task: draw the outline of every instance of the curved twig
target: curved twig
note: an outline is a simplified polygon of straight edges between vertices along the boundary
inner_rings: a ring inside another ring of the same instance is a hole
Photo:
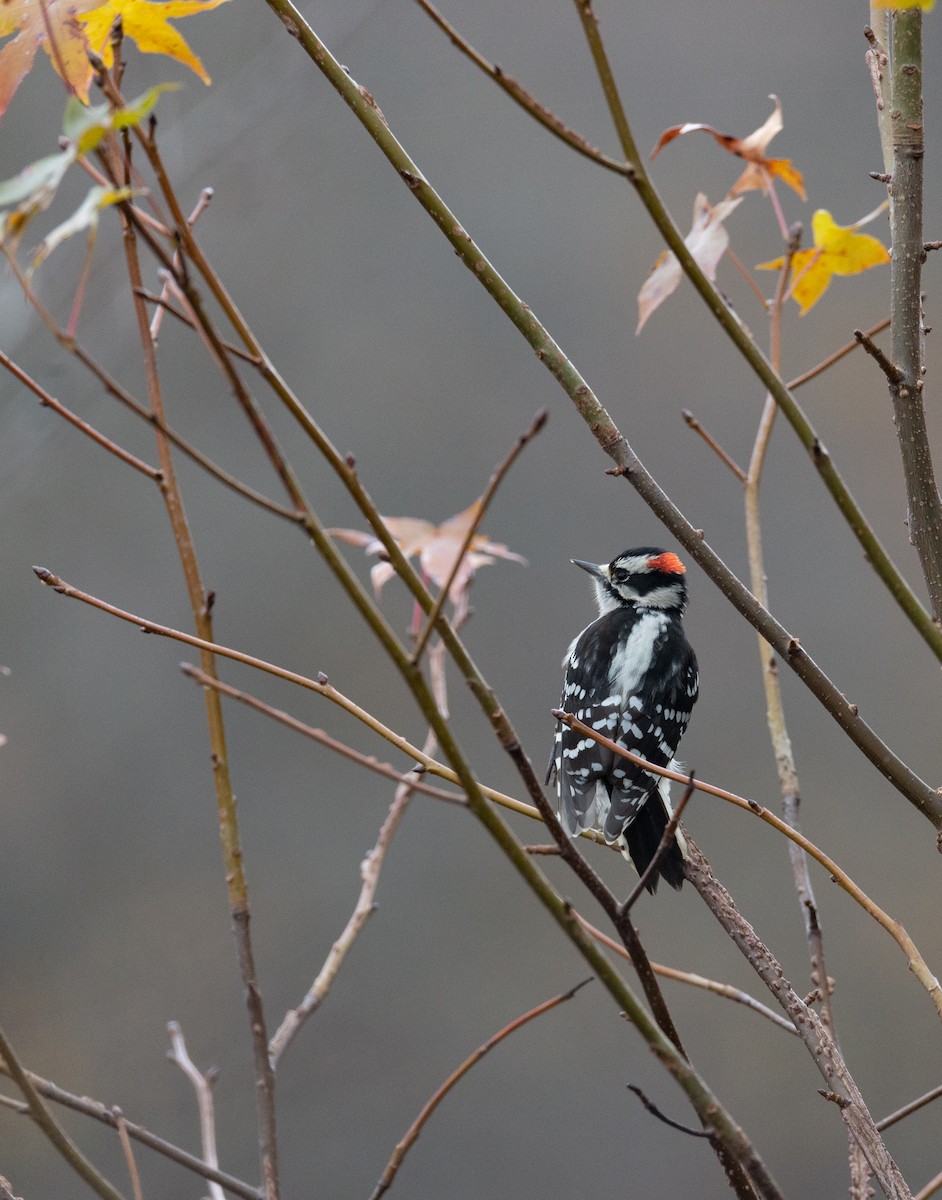
[[[569,990],[544,1002],[516,1018],[481,1045],[444,1081],[427,1102],[396,1147],[370,1199],[378,1200],[390,1187],[406,1155],[416,1141],[431,1116],[447,1095],[457,1084],[489,1051],[526,1024],[573,998],[580,989],[592,982],[591,978],[582,981]]]

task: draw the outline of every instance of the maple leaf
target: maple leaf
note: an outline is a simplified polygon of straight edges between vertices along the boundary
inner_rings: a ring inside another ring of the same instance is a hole
[[[884,203],[872,214],[851,226],[844,227],[837,225],[828,211],[819,208],[812,217],[814,248],[800,251],[792,259],[793,283],[789,291],[800,307],[800,315],[805,315],[827,289],[832,277],[858,274],[875,266],[890,262],[890,256],[884,245],[876,238],[856,231],[885,208]],[[781,269],[785,259],[780,257],[775,260],[757,265],[757,269]]]
[[[723,222],[741,202],[741,198],[727,198],[715,206],[710,205],[705,194],[699,193],[695,199],[692,227],[684,241],[695,260],[710,280],[715,280],[717,266],[728,245],[729,237]],[[635,334],[640,332],[649,317],[676,289],[681,279],[682,271],[680,264],[673,252],[665,250],[658,258],[638,295],[639,319]]]
[[[693,131],[706,131],[727,151],[747,161],[747,166],[728,194],[735,196],[750,190],[768,191],[770,175],[779,177],[804,200],[806,196],[802,174],[792,165],[791,160],[767,157],[765,152],[770,142],[783,127],[781,102],[773,96],[775,108],[763,125],[744,138],[738,138],[720,132],[708,125],[700,123],[688,123],[672,127],[663,132],[650,157],[655,158],[663,147],[678,137]]]
[[[41,46],[64,81],[69,92],[87,102],[91,75],[88,58],[88,43],[78,19],[84,13],[100,4],[102,0],[4,0],[0,5],[0,38],[13,37],[0,50],[0,118],[5,113],[19,85],[31,69],[37,49]]]
[[[90,46],[101,58],[106,68],[113,66],[114,54],[110,33],[116,20],[121,18],[124,35],[135,41],[140,51],[167,55],[189,67],[208,85],[211,80],[201,61],[193,52],[181,34],[168,21],[215,8],[226,0],[166,0],[162,3],[153,3],[148,0],[106,0],[105,4],[79,15]]]
[[[480,498],[464,511],[437,525],[421,518],[405,517],[382,518],[405,557],[418,557],[421,572],[440,589],[445,586],[468,532],[478,517],[481,503]],[[501,558],[526,565],[526,559],[508,549],[506,545],[490,541],[484,534],[476,531],[451,585],[448,597],[457,608],[466,605],[468,590],[476,570]],[[371,534],[349,529],[331,529],[327,531],[333,537],[364,548],[368,556],[383,553],[382,543]],[[377,596],[386,582],[396,574],[389,562],[379,562],[371,568],[371,579]]]

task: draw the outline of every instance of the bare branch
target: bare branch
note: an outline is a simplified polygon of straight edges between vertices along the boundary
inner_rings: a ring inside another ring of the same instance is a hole
[[[0,1029],[0,1050],[5,1070],[17,1085],[25,1098],[30,1114],[38,1126],[62,1157],[102,1200],[124,1200],[121,1193],[102,1175],[86,1157],[67,1134],[44,1103],[29,1074],[22,1066],[5,1034]]]
[[[720,445],[715,439],[689,410],[683,409],[682,416],[689,428],[699,435],[736,477],[743,483],[746,479],[746,473]]]
[[[452,43],[526,111],[545,128],[577,152],[599,165],[615,173],[628,177],[634,172],[632,164],[614,160],[605,155],[579,134],[565,125],[559,118],[528,92],[520,83],[508,75],[499,66],[490,63],[473,48],[470,44],[433,6],[428,0],[417,0],[420,6],[447,35]]]
[[[710,1136],[709,1131],[693,1129],[666,1116],[650,1101],[641,1088],[635,1085],[627,1084],[628,1090],[635,1094],[649,1113],[671,1128],[692,1137],[701,1138],[706,1138]]]
[[[939,1085],[881,1120],[877,1123],[877,1127],[881,1132],[889,1128],[942,1096],[942,1085]]]
[[[128,1136],[204,1179],[217,1181],[229,1192],[249,1200],[264,1200],[264,1192],[226,1173],[213,1168],[195,1156],[154,1134],[145,1128],[122,1117]],[[32,1072],[26,1074],[39,1094],[49,1100],[117,1129],[117,1120],[114,1109],[86,1096],[78,1097]],[[23,1115],[30,1116],[31,1111],[28,1105],[0,1095],[0,1104]],[[8,1074],[4,1066],[0,1062],[0,1072]]]
[[[198,1069],[188,1053],[181,1027],[176,1021],[170,1021],[167,1026],[172,1048],[167,1057],[184,1072],[194,1089],[198,1107],[201,1145],[204,1161],[214,1168],[218,1168],[218,1159],[213,1091],[216,1074],[215,1069],[205,1073]],[[218,1182],[210,1181],[211,1200],[224,1200],[224,1194]]]
[[[555,996],[516,1018],[475,1050],[444,1082],[426,1103],[395,1149],[370,1199],[378,1200],[390,1187],[406,1155],[418,1138],[428,1120],[442,1101],[455,1086],[490,1050],[526,1024],[574,997],[579,990],[592,980],[587,978],[565,993]]]

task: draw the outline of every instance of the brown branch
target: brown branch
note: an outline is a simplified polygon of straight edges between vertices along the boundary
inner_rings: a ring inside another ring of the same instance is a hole
[[[738,479],[743,483],[746,479],[746,474],[730,455],[723,449],[715,439],[689,410],[685,409],[682,412],[682,417],[690,429],[699,435]]]
[[[376,843],[360,864],[361,889],[354,909],[343,931],[333,945],[320,971],[299,1005],[288,1011],[270,1041],[269,1053],[273,1068],[277,1069],[282,1056],[303,1025],[325,1000],[336,977],[351,948],[375,910],[375,897],[383,864],[388,850],[407,808],[414,786],[413,781],[403,780],[396,789],[396,794],[378,834]]]
[[[114,1112],[119,1140],[129,1173],[134,1200],[143,1200],[143,1194],[140,1177],[127,1128],[127,1124],[120,1109],[115,1108]],[[214,1194],[214,1200],[222,1197],[221,1191]],[[210,1184],[210,1188],[214,1189],[215,1185]]]
[[[406,784],[415,791],[458,806],[466,806],[464,796],[436,788],[413,776],[420,767],[423,772],[426,768],[422,762],[408,776],[398,771],[390,764],[381,762],[339,741],[321,729],[310,726],[282,710],[269,705],[252,695],[208,675],[192,665],[184,663],[180,667],[184,674],[202,686],[211,687],[342,756],[398,784]]]
[[[30,1113],[37,1125],[74,1172],[82,1179],[104,1200],[123,1200],[122,1194],[97,1170],[66,1133],[44,1103],[30,1075],[23,1067],[6,1035],[0,1029],[0,1053],[3,1069],[17,1085],[24,1097]]]
[[[816,365],[788,382],[785,386],[792,392],[820,375],[861,345],[860,341],[855,337]],[[891,319],[885,318],[866,332],[865,336],[870,338],[889,327]]]
[[[660,1111],[638,1086],[631,1084],[626,1084],[628,1090],[635,1094],[647,1111],[652,1115],[670,1128],[696,1138],[709,1138],[709,1131],[693,1129],[668,1117]]]
[[[195,1156],[154,1134],[145,1128],[122,1117],[125,1129],[131,1138],[204,1179],[217,1182],[231,1193],[247,1200],[265,1200],[262,1191],[233,1176],[212,1167]],[[27,1071],[28,1078],[41,1096],[117,1130],[116,1110],[86,1096],[75,1096],[48,1080]],[[0,1095],[0,1104],[24,1116],[32,1116],[29,1105]],[[0,1072],[7,1073],[2,1063],[0,1061]]]
[[[911,1200],[911,1194],[897,1166],[888,1151],[838,1048],[816,1012],[805,1004],[788,983],[781,966],[748,922],[743,918],[728,892],[715,877],[709,863],[689,836],[686,875],[713,913],[796,1027],[829,1090],[841,1098],[840,1111],[847,1128],[861,1146],[874,1173],[890,1200]]]
[[[855,341],[877,362],[891,387],[897,387],[903,382],[904,374],[899,367],[894,364],[873,340],[870,336],[859,330],[854,330]]]
[[[942,1085],[940,1085],[892,1113],[878,1122],[877,1127],[881,1132],[889,1128],[942,1096]]]
[[[378,1200],[390,1187],[406,1155],[418,1138],[428,1120],[442,1101],[456,1085],[489,1051],[526,1024],[574,997],[579,990],[592,980],[586,979],[568,991],[546,1001],[518,1017],[477,1048],[440,1086],[426,1103],[393,1152],[370,1199]]]
[[[455,46],[541,125],[577,152],[597,164],[613,172],[630,178],[634,169],[631,164],[611,159],[589,143],[584,137],[568,127],[553,113],[513,78],[505,73],[498,65],[490,63],[472,47],[470,43],[456,30],[428,0],[417,0],[418,4],[446,34]]]
[[[249,898],[235,796],[231,779],[220,695],[211,689],[204,689],[204,696],[225,875],[226,892],[242,982],[256,1075],[255,1097],[259,1155],[267,1200],[278,1200],[279,1190],[274,1075],[267,1053],[268,1038],[250,931]],[[169,441],[158,431],[156,441],[162,476],[161,489],[180,562],[197,633],[207,642],[212,642],[212,617],[175,470]],[[155,417],[163,424],[165,414],[154,343],[151,337],[146,307],[139,293],[143,286],[135,226],[125,213],[123,242],[151,409]],[[202,670],[213,677],[217,673],[213,653],[204,650],[201,655]],[[130,139],[125,132],[125,176],[130,176]]]
[[[161,471],[140,459],[102,434],[53,397],[5,354],[0,349],[0,364],[37,396],[42,406],[50,408],[91,440],[131,467],[159,483],[162,478]]]
[[[793,1024],[742,990],[728,984],[652,961],[651,966],[653,971],[664,978],[706,991],[739,1004],[762,1016],[790,1035],[798,1036]],[[630,961],[630,956],[624,946],[598,929],[576,912],[577,918],[585,930],[594,938],[613,952]]]
[[[468,527],[445,582],[426,618],[425,623],[416,640],[411,659],[414,664],[419,661],[428,639],[436,624],[465,557],[498,488],[526,446],[536,437],[546,424],[548,414],[546,410],[540,410],[528,429],[519,436],[514,446],[492,474],[477,507],[474,517]]]

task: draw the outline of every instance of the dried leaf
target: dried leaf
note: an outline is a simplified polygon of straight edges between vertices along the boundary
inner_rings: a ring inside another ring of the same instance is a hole
[[[440,589],[444,587],[469,529],[478,515],[481,501],[477,499],[469,508],[438,525],[420,518],[406,517],[382,518],[406,558],[418,557],[421,573]],[[476,570],[501,558],[526,565],[526,559],[508,549],[506,545],[492,542],[482,533],[476,532],[452,584],[448,598],[457,605],[465,598]],[[368,556],[383,552],[382,543],[371,534],[349,529],[330,529],[329,533],[336,538],[364,548]],[[371,580],[378,595],[383,586],[395,573],[389,562],[380,562],[371,569]]]
[[[765,153],[769,143],[783,127],[781,104],[777,97],[773,97],[775,108],[763,125],[744,138],[738,138],[720,132],[708,125],[700,123],[688,123],[672,127],[664,131],[651,154],[652,159],[671,141],[690,132],[701,131],[709,133],[727,151],[747,161],[746,169],[733,186],[729,194],[735,196],[750,190],[768,191],[769,176],[778,176],[804,200],[806,196],[801,173],[793,167],[790,160],[767,157]]]
[[[715,280],[718,263],[728,247],[729,237],[723,223],[741,201],[741,198],[724,200],[712,207],[703,193],[699,193],[695,201],[692,227],[684,241],[695,260],[710,280]],[[650,316],[676,289],[683,273],[676,257],[671,251],[664,251],[658,258],[638,295],[639,320],[635,333],[639,333]]]
[[[805,315],[827,289],[832,277],[858,274],[875,266],[890,262],[890,256],[886,248],[877,238],[856,232],[861,225],[872,219],[875,213],[849,227],[842,227],[836,224],[828,211],[821,209],[816,211],[812,219],[814,249],[800,251],[792,258],[793,282],[790,293],[800,306],[800,315]],[[757,269],[780,270],[785,260],[781,257],[770,262],[758,264]],[[880,212],[886,206],[882,205],[876,212]]]
[[[148,0],[107,0],[107,2],[80,17],[91,48],[100,56],[106,67],[113,66],[113,47],[110,40],[110,32],[117,18],[121,18],[124,35],[136,42],[139,51],[167,55],[189,67],[208,85],[211,80],[201,61],[193,52],[181,34],[168,21],[216,8],[226,0],[166,0],[162,3],[153,3]]]

